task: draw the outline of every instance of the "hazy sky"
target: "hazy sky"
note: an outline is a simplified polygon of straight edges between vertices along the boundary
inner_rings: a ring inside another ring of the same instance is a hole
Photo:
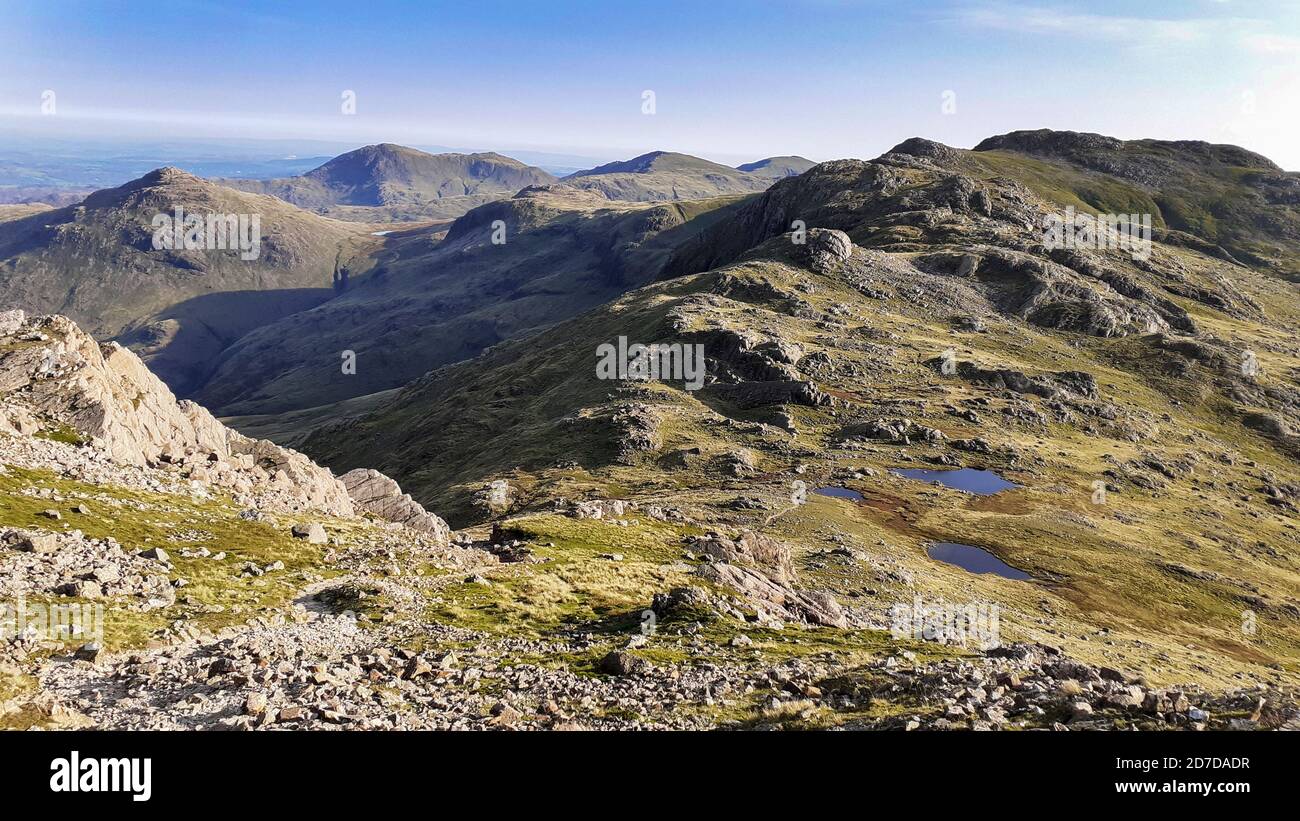
[[[1300,3],[1293,0],[1146,0],[1142,2],[887,2],[871,0],[690,0],[403,2],[384,0],[298,3],[173,0],[164,3],[37,0],[0,0],[0,126],[102,135],[281,137],[542,149],[611,157],[667,148],[731,162],[778,154],[801,154],[816,160],[873,156],[916,134],[966,148],[994,133],[1041,127],[1093,131],[1125,138],[1150,137],[1237,143],[1300,171]],[[55,115],[41,115],[42,93],[55,91]],[[340,110],[345,89],[357,95],[354,116]],[[655,92],[655,114],[641,113],[646,89]],[[956,110],[943,112],[946,91]]]

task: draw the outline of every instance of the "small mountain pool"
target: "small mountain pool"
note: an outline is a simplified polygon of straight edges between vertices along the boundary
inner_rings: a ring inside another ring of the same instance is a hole
[[[1007,564],[991,553],[978,547],[957,543],[938,542],[927,547],[927,554],[932,558],[946,563],[955,565],[973,573],[982,574],[992,573],[1001,577],[1016,580],[1029,580],[1033,578],[1028,574]]]
[[[814,493],[821,495],[847,499],[859,502],[864,501],[864,497],[858,492],[847,488],[839,487],[824,487],[814,489]]]
[[[992,471],[967,468],[940,470],[930,469],[896,468],[890,472],[904,478],[940,484],[944,486],[978,495],[989,495],[1005,490],[1017,488],[1020,486],[1004,479]]]

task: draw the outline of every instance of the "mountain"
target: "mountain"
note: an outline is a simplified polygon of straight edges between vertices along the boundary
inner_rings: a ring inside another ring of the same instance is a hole
[[[0,304],[36,312],[65,314],[100,338],[117,338],[137,349],[154,370],[182,395],[200,384],[222,349],[255,327],[319,304],[334,295],[336,281],[368,268],[367,254],[381,243],[361,226],[322,218],[274,198],[241,192],[165,167],[122,186],[93,193],[80,204],[0,222]],[[255,259],[239,250],[155,248],[155,217],[173,218],[177,207],[192,215],[246,215],[246,238],[251,238],[251,216],[257,215],[261,232]]]
[[[816,163],[799,156],[781,156],[767,158],[738,166],[737,170],[760,177],[775,180],[798,175],[813,167]]]
[[[522,587],[463,595],[443,612],[511,619],[510,629],[527,629],[539,590],[587,591],[607,545],[627,545],[633,561],[682,562],[698,584],[747,578],[742,606],[781,606],[784,618],[896,625],[898,601],[997,605],[1002,642],[1031,642],[1084,665],[1047,663],[1058,679],[1093,680],[1086,666],[1104,666],[1116,687],[1206,689],[1293,687],[1300,648],[1300,591],[1290,559],[1300,548],[1296,470],[1300,458],[1299,307],[1292,284],[1276,276],[1294,257],[1249,263],[1224,257],[1211,237],[1162,226],[1144,255],[1127,248],[1048,248],[1043,225],[1064,209],[1155,204],[1159,179],[1142,183],[1009,149],[966,151],[911,139],[874,161],[829,161],[740,201],[675,251],[661,278],[524,339],[504,341],[471,360],[440,367],[351,417],[328,422],[300,441],[305,452],[340,471],[365,463],[393,476],[456,527],[485,523],[555,562],[534,566]],[[685,373],[644,380],[601,364],[623,342],[701,350],[706,373],[697,391]],[[1290,207],[1253,196],[1278,173],[1258,166],[1231,193],[1274,218],[1256,229],[1285,253]],[[747,532],[788,546],[791,563],[765,566],[768,581],[790,572],[827,607],[818,611],[740,570],[783,555]],[[1095,718],[1149,728],[1171,726],[1138,706],[1148,692],[1097,699]],[[1191,191],[1212,190],[1220,172],[1195,145],[1171,158],[1174,174]],[[658,616],[691,598],[690,620],[726,619],[705,594],[655,597]],[[554,513],[586,503],[600,520],[573,526]],[[947,470],[1008,482],[993,496]],[[644,599],[657,582],[620,576],[619,588]],[[853,653],[846,637],[825,635],[831,653]],[[598,620],[576,604],[556,619]],[[603,499],[637,503],[610,513]]]
[[[1064,136],[968,152],[913,138],[873,161],[828,161],[760,191],[685,202],[621,202],[567,185],[538,186],[476,208],[447,226],[359,227],[324,221],[362,249],[328,301],[253,329],[224,349],[203,391],[239,412],[318,404],[240,421],[297,443],[301,453],[230,430],[195,402],[177,400],[128,349],[95,342],[65,318],[0,312],[0,600],[105,602],[103,640],[13,641],[0,668],[0,727],[470,729],[1300,729],[1300,580],[1295,572],[1300,508],[1300,360],[1289,203],[1269,200],[1290,178],[1217,145],[1116,147],[1113,174]],[[1155,213],[1149,247],[1058,246],[1045,229],[1064,211]],[[64,229],[69,268],[114,245],[103,213]],[[1172,190],[1213,221],[1171,225]],[[638,376],[639,346],[661,370]],[[319,219],[284,204],[279,219]],[[357,372],[340,373],[340,353],[351,350]]]
[[[612,203],[591,193],[558,186],[526,190],[517,196],[478,207],[446,227],[417,228],[391,233],[371,275],[329,301],[251,332],[224,352],[196,398],[224,415],[265,414],[313,407],[396,387],[440,365],[472,357],[503,340],[524,335],[602,303],[656,276],[676,247],[707,226],[734,201],[726,198],[674,204]],[[343,373],[340,362],[343,350],[356,355],[356,373]],[[501,225],[500,245],[492,240]]]
[[[1268,159],[1239,147],[1195,141],[1121,140],[1096,134],[1040,130],[1014,132],[983,140],[969,157],[991,172],[1004,168],[1021,169],[1018,177],[1033,189],[1086,209],[1106,213],[1128,211],[1153,213],[1157,224],[1180,240],[1300,282],[1300,173],[1285,172]]]
[[[511,195],[528,186],[545,185],[557,181],[551,174],[496,153],[458,154],[432,154],[390,143],[368,146],[343,154],[300,176],[268,180],[225,179],[216,181],[237,189],[274,196],[305,209],[328,213],[339,218],[373,221],[399,218],[406,219],[455,217],[484,202]]]
[[[58,186],[10,186],[0,185],[0,204],[47,204],[53,207],[60,207],[78,203],[94,190],[93,189]]]
[[[613,162],[565,177],[559,184],[597,193],[611,200],[632,201],[653,201],[702,199],[724,195],[750,193],[764,190],[772,180],[685,154],[655,151],[624,161]]]

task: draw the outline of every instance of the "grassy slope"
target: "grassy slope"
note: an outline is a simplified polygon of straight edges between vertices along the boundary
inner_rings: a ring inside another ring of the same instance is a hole
[[[1140,339],[1100,340],[998,320],[987,334],[953,334],[944,318],[902,299],[868,303],[842,279],[757,260],[732,266],[727,273],[793,290],[803,281],[813,286],[804,297],[823,316],[849,306],[844,323],[825,327],[762,304],[722,301],[695,317],[754,329],[829,355],[838,367],[819,384],[865,400],[830,410],[790,407],[801,433],[793,438],[725,423],[717,411],[738,420],[761,418],[659,384],[621,389],[590,378],[594,346],[621,333],[636,339],[661,340],[667,312],[715,285],[716,273],[686,277],[649,287],[528,341],[500,347],[466,366],[446,369],[407,389],[379,415],[323,435],[308,446],[342,468],[376,457],[422,499],[458,521],[481,515],[468,501],[489,477],[507,477],[518,490],[516,510],[540,507],[551,497],[628,497],[686,506],[710,522],[763,526],[772,512],[740,513],[725,509],[738,493],[763,496],[779,511],[795,477],[815,483],[839,466],[870,468],[877,474],[851,484],[869,498],[864,506],[819,497],[765,525],[800,547],[805,563],[838,532],[871,555],[869,562],[833,570],[809,567],[807,575],[847,600],[879,609],[915,594],[961,601],[983,598],[1002,605],[1004,638],[1043,640],[1090,660],[1145,674],[1155,682],[1197,681],[1226,686],[1247,677],[1296,679],[1300,628],[1286,606],[1300,601],[1300,579],[1295,562],[1300,540],[1296,519],[1263,502],[1259,471],[1293,476],[1294,462],[1223,412],[1213,375],[1199,370],[1176,391],[1139,348],[1136,365],[1118,354]],[[1004,422],[995,414],[1006,398],[962,381],[943,380],[921,362],[954,344],[960,358],[1037,372],[1080,369],[1094,373],[1106,399],[1164,422],[1137,443],[1117,436],[1085,435],[1076,425]],[[887,468],[946,450],[925,445],[842,448],[834,434],[850,419],[898,415],[892,400],[907,400],[903,413],[954,438],[981,436],[1019,456],[963,457],[965,463],[998,469],[1025,488],[985,501],[891,477]],[[1260,351],[1268,381],[1300,368],[1294,343],[1284,350],[1254,335],[1297,321],[1297,310],[1278,281],[1244,272],[1237,283],[1267,307],[1271,323],[1242,323],[1186,300],[1182,304],[1206,327],[1222,326]],[[1153,453],[1173,459],[1191,448],[1203,454],[1192,474],[1149,492],[1123,483],[1102,507],[1091,503],[1092,484],[1112,465]],[[605,425],[611,395],[650,403],[660,418],[658,447],[631,465],[611,465],[616,430]],[[924,545],[937,539],[979,544],[1044,581],[1031,585],[971,574],[925,558]],[[718,469],[711,456],[741,450],[759,455],[760,477],[737,481]],[[974,398],[993,400],[978,426],[948,414],[943,406]],[[692,445],[704,452],[692,466],[667,468],[663,456]],[[1174,250],[1192,271],[1219,269],[1194,255]],[[889,339],[887,367],[880,367],[881,353],[857,340]],[[1259,631],[1249,636],[1240,629],[1244,610],[1256,611]],[[1198,579],[1172,571],[1177,564],[1216,575]],[[1220,451],[1234,454],[1235,465],[1210,463]],[[811,466],[804,475],[785,472],[799,463]]]

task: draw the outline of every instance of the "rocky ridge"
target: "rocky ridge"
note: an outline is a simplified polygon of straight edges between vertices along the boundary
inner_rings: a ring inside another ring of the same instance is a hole
[[[301,454],[265,440],[255,440],[227,428],[196,403],[176,400],[168,388],[130,351],[113,342],[99,344],[64,316],[27,317],[20,311],[10,311],[0,318],[5,344],[0,353],[0,431],[32,435],[43,433],[82,440],[111,463],[136,467],[173,465],[183,477],[205,486],[227,489],[237,497],[270,509],[312,510],[334,516],[352,516],[355,508],[345,486],[328,471]]]

